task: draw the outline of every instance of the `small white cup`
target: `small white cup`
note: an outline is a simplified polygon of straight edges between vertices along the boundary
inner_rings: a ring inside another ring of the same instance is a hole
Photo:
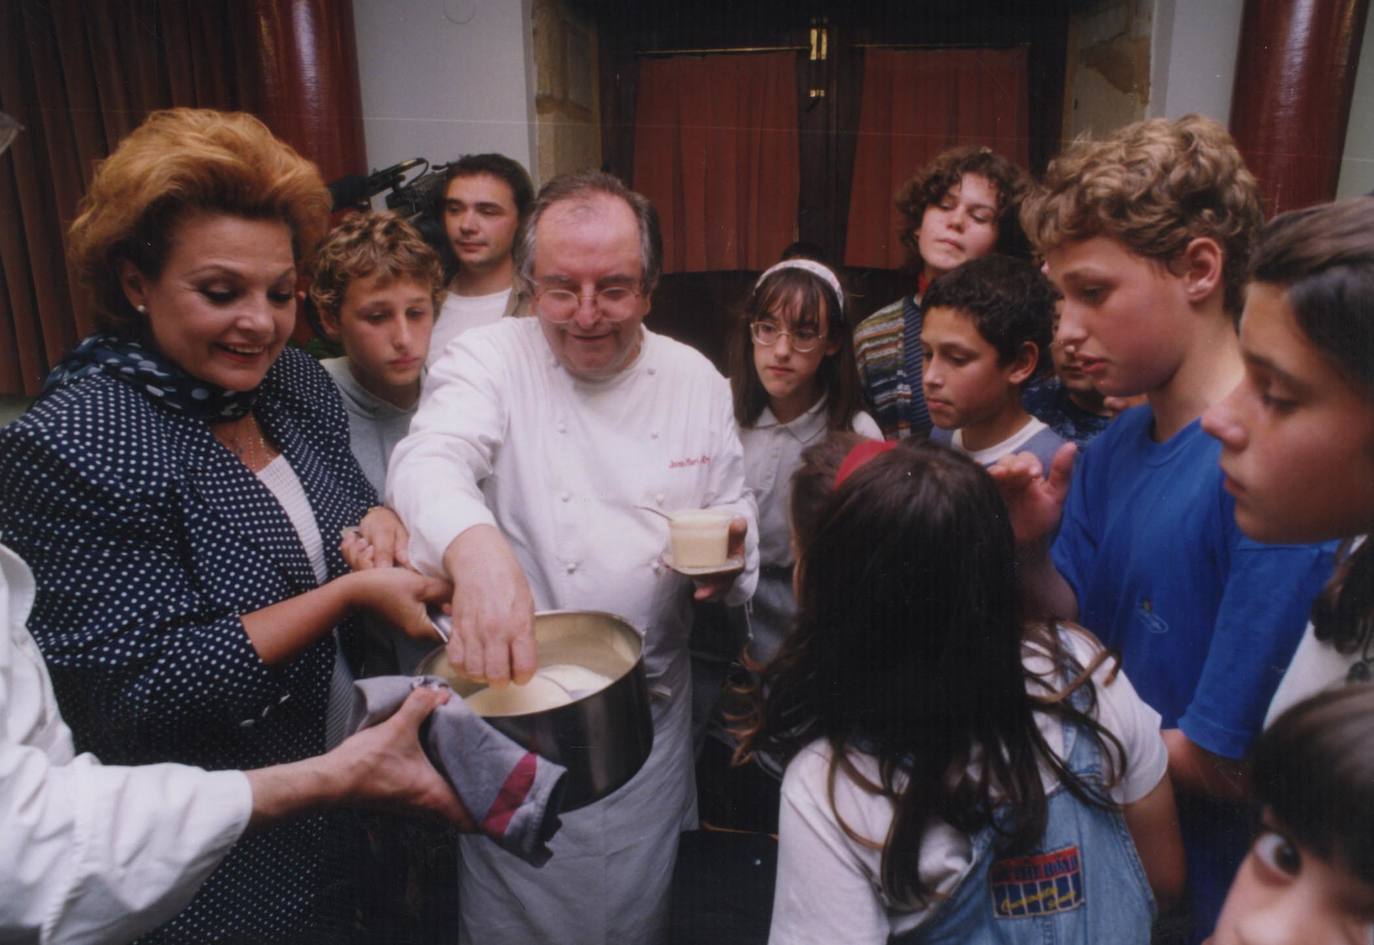
[[[710,568],[724,565],[727,560],[729,529],[731,518],[730,512],[705,509],[693,509],[671,513],[669,528],[674,566],[678,568]]]

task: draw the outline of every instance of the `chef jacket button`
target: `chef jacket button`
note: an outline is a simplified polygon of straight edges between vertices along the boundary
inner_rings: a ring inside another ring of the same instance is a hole
[[[664,505],[665,498],[664,494],[660,492],[656,494],[655,499],[656,504],[660,506]]]
[[[654,574],[657,575],[661,574],[664,566],[662,560],[657,558],[650,562],[650,566]]]
[[[577,569],[577,564],[574,562],[568,562],[565,566],[566,572],[570,574],[574,573]]]
[[[657,371],[656,367],[649,367],[646,372],[651,376],[656,375]]]
[[[650,438],[655,440],[658,439],[659,435],[658,431],[651,431]]]
[[[557,432],[561,434],[566,433],[567,430],[566,423],[560,421],[556,426]]]
[[[563,502],[569,502],[572,497],[570,492],[565,491],[560,494],[559,498]]]

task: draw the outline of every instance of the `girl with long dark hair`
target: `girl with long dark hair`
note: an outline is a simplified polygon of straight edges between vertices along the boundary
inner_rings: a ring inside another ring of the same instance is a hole
[[[1012,534],[997,488],[977,463],[948,449],[916,442],[884,450],[879,444],[859,443],[840,464],[835,478],[799,471],[792,499],[799,556],[797,626],[763,676],[760,702],[746,732],[745,750],[770,752],[785,761],[772,942],[1041,942],[1147,942],[1156,900],[1173,898],[1182,882],[1182,853],[1157,714],[1141,701],[1109,655],[1077,627],[1023,623],[1019,608]],[[834,469],[834,458],[818,445],[806,457]]]

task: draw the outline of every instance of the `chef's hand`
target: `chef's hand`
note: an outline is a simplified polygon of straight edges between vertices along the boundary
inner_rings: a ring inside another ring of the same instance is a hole
[[[342,536],[340,550],[347,564],[355,571],[366,570],[372,568],[388,568],[394,565],[409,567],[411,563],[408,553],[408,533],[398,516],[391,510],[382,506],[375,506],[370,509],[356,528],[345,529]]]
[[[422,575],[408,568],[388,567],[371,569],[343,576],[340,580],[351,582],[349,589],[353,606],[367,610],[412,638],[423,642],[435,640],[435,631],[428,614],[427,605],[442,605],[451,599],[453,587],[449,581]]]
[[[448,660],[470,678],[498,686],[513,680],[519,684],[530,680],[536,668],[536,649],[533,630],[533,600],[528,581],[508,542],[493,525],[477,525],[461,533],[444,552],[444,567],[453,581],[452,632],[447,646]]]
[[[725,595],[743,570],[744,566],[742,562],[738,567],[726,572],[695,578],[694,600],[707,601],[716,599]],[[742,517],[735,517],[730,522],[727,552],[727,558],[743,560],[745,551],[745,541],[747,534],[747,520]]]
[[[1047,471],[1043,470],[1039,459],[1030,453],[1018,453],[1002,458],[987,469],[997,484],[1007,507],[1017,546],[1028,546],[1044,540],[1052,533],[1059,523],[1071,480],[1076,451],[1074,444],[1066,443],[1055,454]]]

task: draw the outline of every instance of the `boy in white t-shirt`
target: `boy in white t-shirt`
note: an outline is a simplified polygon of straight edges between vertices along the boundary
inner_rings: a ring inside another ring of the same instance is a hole
[[[513,246],[520,224],[531,209],[534,194],[531,179],[523,167],[505,155],[490,153],[464,156],[448,166],[445,184],[435,213],[447,237],[443,259],[448,291],[440,309],[427,362],[431,367],[453,339],[469,329],[488,324],[518,312],[520,300],[514,289]]]
[[[924,397],[934,425],[930,439],[953,446],[986,466],[1013,452],[1032,452],[1047,465],[1064,440],[1044,423],[1030,415],[1022,405],[1022,387],[1039,373],[1051,343],[1056,292],[1045,277],[1031,263],[996,254],[969,262],[933,281],[924,297],[924,317],[921,335]]]

